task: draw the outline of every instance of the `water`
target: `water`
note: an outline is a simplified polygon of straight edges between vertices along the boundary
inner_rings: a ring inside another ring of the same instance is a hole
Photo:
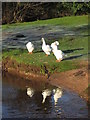
[[[68,90],[64,89],[60,87],[59,88],[55,86],[50,85],[48,82],[46,82],[38,80],[26,80],[22,78],[17,77],[7,73],[3,73],[3,77],[2,92],[2,114],[3,118],[42,118],[84,118],[88,117],[88,111],[87,107],[86,102],[82,99],[76,94]],[[45,95],[47,95],[46,99],[45,96]]]

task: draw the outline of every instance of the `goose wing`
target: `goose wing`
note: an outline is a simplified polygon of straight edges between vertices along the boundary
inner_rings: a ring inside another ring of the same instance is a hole
[[[51,49],[49,45],[46,45],[47,49],[47,51],[51,51]]]

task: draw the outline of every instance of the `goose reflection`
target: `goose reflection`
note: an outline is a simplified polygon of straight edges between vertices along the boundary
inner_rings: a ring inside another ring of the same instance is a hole
[[[58,101],[58,99],[62,97],[62,90],[59,88],[55,88],[57,89],[53,89],[54,96],[53,94],[54,98],[54,99],[55,105],[56,105]]]
[[[30,98],[31,97],[34,95],[34,90],[33,89],[29,87],[28,89],[27,87],[27,94]]]
[[[43,90],[42,95],[43,95],[43,99],[42,103],[44,103],[48,95],[49,97],[51,94],[51,90],[47,89],[45,90]]]

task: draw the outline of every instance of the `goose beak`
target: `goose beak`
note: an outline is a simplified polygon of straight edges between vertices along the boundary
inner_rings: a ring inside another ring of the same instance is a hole
[[[42,38],[41,40],[43,43],[44,38]]]

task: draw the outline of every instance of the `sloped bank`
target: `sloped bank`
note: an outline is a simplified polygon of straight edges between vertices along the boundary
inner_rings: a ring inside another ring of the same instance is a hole
[[[56,73],[56,72],[52,74],[48,73],[48,71],[44,66],[43,70],[45,74],[42,74],[41,72],[41,68],[39,67],[30,65],[22,64],[17,63],[15,60],[11,60],[10,58],[7,58],[2,61],[2,71],[8,72],[10,73],[26,79],[31,79],[41,81],[49,82],[49,83],[54,85],[59,86],[73,90],[75,92],[76,92],[89,103],[90,103],[90,97],[87,95],[89,95],[89,91],[88,91],[90,88],[88,85],[88,71],[87,67],[79,68],[80,69],[75,69],[63,72]],[[82,64],[86,64],[83,66],[87,66],[87,61],[82,63],[80,63],[82,67]]]
[[[15,74],[19,76],[20,77],[22,77],[28,79],[37,79],[37,78],[41,80],[43,80],[47,79],[47,76],[49,75],[45,74],[46,75],[41,74],[41,72],[40,68],[35,66],[29,65],[28,65],[21,63],[20,64],[18,63],[14,60],[12,60],[8,57],[9,58],[5,58],[2,63],[2,71],[5,72],[3,71],[8,72],[15,75]]]

